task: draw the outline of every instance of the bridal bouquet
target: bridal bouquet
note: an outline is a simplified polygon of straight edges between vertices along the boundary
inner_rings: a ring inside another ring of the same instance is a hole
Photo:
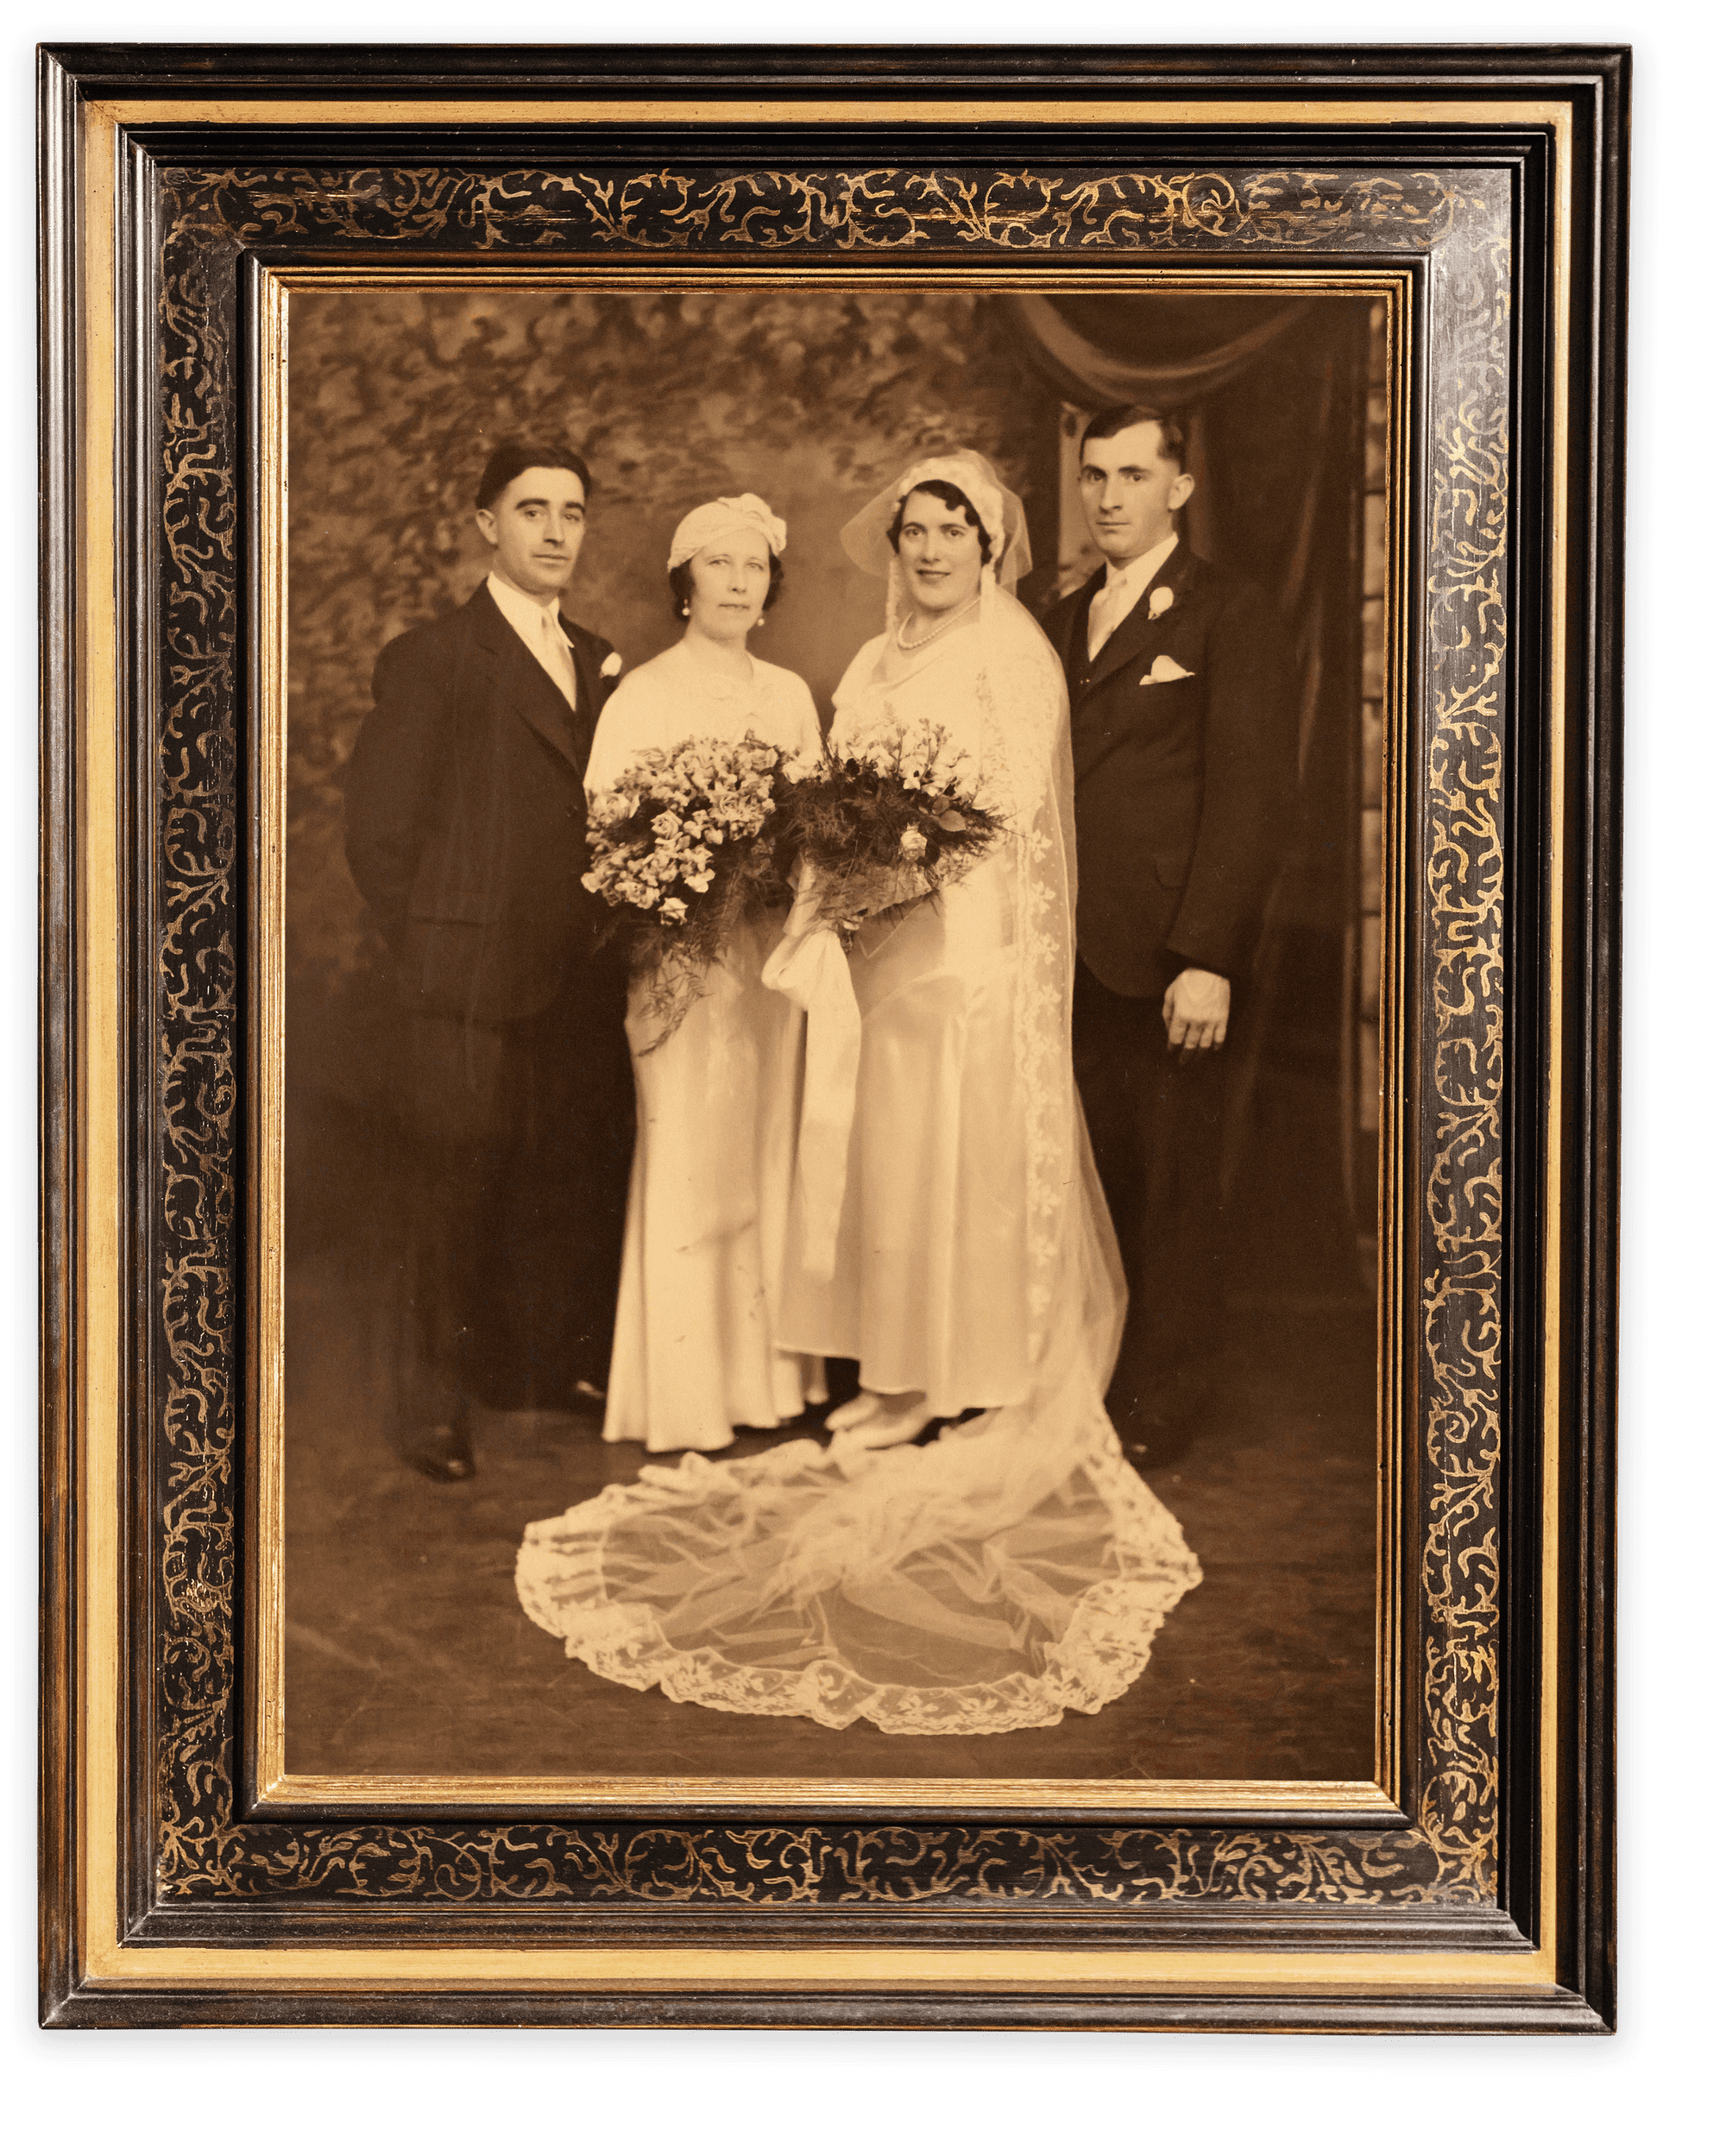
[[[980,804],[941,728],[879,737],[789,786],[784,847],[822,875],[821,919],[830,925],[850,924],[860,916],[913,905],[958,877],[993,845],[1005,827],[1002,816]]]
[[[646,1009],[661,1027],[648,1052],[671,1037],[702,992],[702,976],[743,922],[789,902],[782,837],[784,804],[791,787],[784,751],[752,736],[739,741],[693,737],[668,750],[650,749],[589,805],[588,835],[593,862],[583,884],[620,912],[616,927],[627,939],[631,971],[651,974]]]

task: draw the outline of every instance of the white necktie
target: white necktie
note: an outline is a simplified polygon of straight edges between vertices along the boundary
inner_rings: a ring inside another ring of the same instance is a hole
[[[576,678],[572,653],[568,641],[551,613],[548,609],[540,608],[540,662],[561,690],[572,711],[576,702]]]
[[[1088,633],[1088,656],[1093,662],[1129,609],[1125,599],[1128,582],[1124,577],[1110,577],[1091,602]]]

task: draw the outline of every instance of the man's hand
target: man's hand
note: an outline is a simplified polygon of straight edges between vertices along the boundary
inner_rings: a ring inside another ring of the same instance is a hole
[[[1183,1058],[1195,1051],[1221,1047],[1226,1034],[1232,988],[1226,977],[1196,968],[1187,968],[1175,979],[1166,993],[1162,1010],[1170,1049],[1181,1050]]]

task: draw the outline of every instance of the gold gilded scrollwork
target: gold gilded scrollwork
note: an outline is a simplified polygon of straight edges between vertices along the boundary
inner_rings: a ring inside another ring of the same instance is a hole
[[[167,174],[162,183],[157,455],[162,597],[155,1098],[160,1133],[158,1486],[160,1887],[175,1899],[811,1905],[1289,1903],[1320,1907],[1490,1901],[1496,1888],[1500,1472],[1504,587],[1509,503],[1509,186],[1495,175],[1275,169],[1046,173],[992,171],[489,173],[411,167]],[[971,257],[1212,251],[1258,265],[1325,251],[1423,254],[1433,268],[1433,475],[1427,524],[1426,857],[1420,930],[1428,1132],[1421,1232],[1420,1738],[1412,1831],[1292,1832],[1257,1828],[906,1828],[340,1825],[237,1821],[233,1792],[236,1362],[236,702],[234,266],[243,248],[300,241],[335,248],[388,244],[398,276],[418,246],[480,250],[496,259],[564,253],[961,251]]]
[[[1422,1547],[1424,1762],[1417,1815],[1452,1880],[1490,1896],[1496,1889],[1495,1833],[1498,1794],[1499,1483],[1501,1464],[1503,968],[1503,762],[1508,622],[1505,592],[1509,499],[1508,243],[1490,229],[1480,250],[1434,264],[1443,333],[1429,536],[1427,634],[1432,703],[1427,727],[1427,987],[1432,1138],[1426,1190],[1421,1321],[1429,1383],[1425,1394]]]
[[[698,176],[669,170],[606,176],[530,170],[489,174],[409,167],[284,173],[233,170],[211,178],[197,192],[244,243],[275,243],[297,238],[460,242],[515,249],[609,246],[669,251],[711,245],[775,250],[819,246],[843,251],[942,246],[990,250],[1273,245],[1307,251],[1336,244],[1429,249],[1450,236],[1463,201],[1442,175],[1349,174],[1292,168],[1241,174],[1205,169],[1166,174],[1122,171],[1093,175],[882,169],[811,173],[764,170]]]

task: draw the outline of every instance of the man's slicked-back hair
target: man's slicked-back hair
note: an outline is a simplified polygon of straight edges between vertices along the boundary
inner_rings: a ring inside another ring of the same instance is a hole
[[[584,500],[590,503],[593,491],[589,469],[583,457],[566,444],[513,438],[501,443],[492,452],[481,476],[476,495],[476,507],[488,510],[514,480],[529,469],[540,468],[573,472],[582,482]]]
[[[1183,471],[1186,468],[1187,429],[1179,413],[1151,403],[1133,403],[1113,406],[1094,414],[1086,425],[1080,443],[1080,456],[1092,439],[1110,439],[1135,426],[1154,422],[1159,426],[1164,451]]]

